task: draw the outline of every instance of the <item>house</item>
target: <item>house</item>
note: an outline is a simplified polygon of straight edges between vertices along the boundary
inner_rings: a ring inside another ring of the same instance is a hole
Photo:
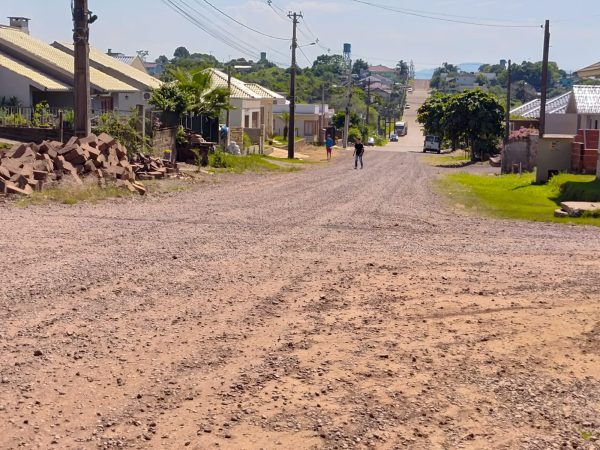
[[[262,129],[264,137],[273,133],[273,125],[274,105],[285,104],[285,97],[256,84],[246,83],[232,76],[229,83],[227,74],[219,70],[211,68],[207,70],[211,73],[212,87],[230,87],[231,92],[230,99],[231,108],[230,113],[230,127],[236,127]]]
[[[600,86],[595,86],[575,85],[573,88],[573,94],[570,99],[566,111],[567,114],[577,114],[577,129],[600,129]]]
[[[509,114],[530,119],[539,119],[541,108],[541,99],[535,99],[511,110]],[[569,92],[568,93],[548,99],[546,103],[546,114],[566,114],[568,104],[573,93]]]
[[[308,104],[296,104],[295,117],[295,136],[305,138],[308,143],[323,142],[324,138],[323,134],[323,130],[329,123],[334,114],[334,110],[329,109],[328,105]],[[281,104],[275,105],[273,109],[274,117],[274,132],[278,135],[284,135],[286,125],[288,125],[283,116],[286,112],[289,116],[289,102],[286,104]]]
[[[596,77],[600,78],[600,62],[588,66],[577,71],[576,70],[576,75],[581,78]]]
[[[144,61],[138,55],[134,56],[127,56],[121,53],[112,52],[112,49],[108,49],[106,54],[114,58],[119,61],[135,68],[145,73],[148,73],[146,69]]]
[[[151,90],[160,87],[161,81],[151,75],[102,52],[90,46],[89,57],[90,67],[136,88],[138,92],[132,93],[126,93],[118,97],[118,109],[114,105],[111,107],[109,98],[104,99],[105,109],[109,110],[114,109],[127,112],[139,105],[146,105],[150,97]],[[74,46],[70,43],[64,43],[55,42],[51,45],[73,57],[74,54]]]
[[[144,62],[144,66],[147,73],[157,78],[158,78],[164,73],[165,69],[165,68],[164,64],[155,62],[146,62],[148,61]]]
[[[396,75],[396,70],[395,68],[391,68],[383,65],[377,65],[373,66],[370,66],[368,70],[373,75],[377,75],[388,78],[394,78]]]
[[[16,97],[21,106],[31,107],[43,101],[47,101],[51,108],[72,108],[74,103],[73,87],[74,81],[74,58],[69,52],[52,46],[29,35],[29,20],[25,18],[11,18],[11,26],[0,26],[0,97]],[[91,49],[90,54],[100,53],[116,63],[109,70],[101,64],[91,63],[90,72],[91,106],[93,112],[112,110],[128,110],[138,104],[146,104],[149,98],[148,91],[150,86],[141,80],[144,74],[95,50]],[[135,78],[130,71],[135,71]]]

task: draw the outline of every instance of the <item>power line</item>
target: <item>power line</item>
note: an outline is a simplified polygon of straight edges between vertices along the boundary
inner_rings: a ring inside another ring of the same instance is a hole
[[[212,21],[192,6],[188,4],[183,0],[160,0],[165,4],[185,19],[215,39],[233,49],[238,51],[243,55],[247,57],[254,58],[261,50],[249,44],[243,44],[238,41],[231,39],[228,35],[212,29],[207,26],[205,22],[210,22]],[[285,64],[278,61],[272,61],[279,65],[285,66]],[[276,53],[283,54],[273,49],[270,49]]]
[[[540,28],[540,25],[530,25],[504,24],[475,22],[471,21],[440,17],[440,15],[435,16],[430,14],[395,8],[387,5],[379,4],[363,0],[351,0],[351,1],[373,7],[401,14],[446,22],[469,25],[476,26],[496,28]],[[478,20],[488,20],[486,19],[475,19]]]
[[[261,35],[269,38],[278,40],[291,41],[289,38],[273,36],[262,32],[244,24],[226,13],[212,4],[212,3],[207,0],[202,0],[207,4],[220,13],[234,22],[249,30]],[[200,1],[196,0],[197,4]]]

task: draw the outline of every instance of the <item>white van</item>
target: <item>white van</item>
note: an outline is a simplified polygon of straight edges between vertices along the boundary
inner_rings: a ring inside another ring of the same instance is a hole
[[[424,143],[423,152],[431,151],[439,153],[441,152],[441,140],[438,136],[428,135],[426,135]]]

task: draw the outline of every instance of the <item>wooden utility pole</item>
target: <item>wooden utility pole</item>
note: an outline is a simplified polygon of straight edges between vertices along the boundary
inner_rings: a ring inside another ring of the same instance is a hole
[[[290,103],[289,118],[288,141],[288,159],[294,159],[295,155],[295,121],[296,99],[296,74],[297,70],[296,55],[296,50],[298,46],[297,39],[297,26],[299,22],[298,18],[303,18],[302,14],[298,14],[294,12],[287,15],[293,22],[292,51],[291,71],[290,90]]]
[[[504,140],[505,146],[509,142],[510,129],[510,120],[511,98],[512,71],[511,63],[511,59],[508,60],[507,81],[507,94],[505,122],[505,133]]]
[[[227,133],[226,138],[225,147],[228,148],[231,141],[230,136],[231,136],[230,123],[230,108],[228,108],[226,112],[226,123]],[[227,68],[228,84],[228,90],[230,94],[231,92],[231,76],[232,78],[231,71],[232,69],[230,63]]]
[[[550,23],[548,19],[545,22],[544,42],[543,61],[541,79],[541,98],[539,126],[539,136],[543,137],[545,133],[546,117],[546,106],[547,98],[548,78],[549,53],[550,39]]]
[[[74,30],[73,34],[74,48],[74,114],[75,136],[84,137],[90,134],[91,130],[90,115],[91,110],[90,87],[89,50],[89,31],[90,13],[88,9],[88,0],[74,0],[73,15]]]
[[[321,116],[320,114],[321,121],[320,119],[321,124],[319,134],[319,140],[321,143],[325,142],[326,138],[325,125],[325,114],[324,110],[325,102],[325,83],[322,83],[321,104]]]

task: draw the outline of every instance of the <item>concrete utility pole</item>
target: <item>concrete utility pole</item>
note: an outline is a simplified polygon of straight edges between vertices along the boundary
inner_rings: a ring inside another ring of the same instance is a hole
[[[509,142],[510,128],[510,117],[511,99],[511,95],[512,73],[511,61],[509,58],[508,62],[507,77],[507,99],[506,103],[505,124],[505,135],[504,140],[505,146]]]
[[[369,77],[368,82],[367,89],[366,108],[366,123],[367,127],[369,126],[370,110],[370,101],[371,97],[370,94],[370,90],[371,82]]]
[[[350,123],[350,111],[352,99],[353,91],[352,67],[351,52],[351,44],[346,43],[344,46],[344,59],[346,63],[348,76],[348,95],[347,104],[345,112],[345,119],[343,139],[343,147],[345,150],[348,146],[348,138]]]
[[[291,69],[290,92],[289,128],[288,131],[288,159],[293,159],[295,156],[295,121],[296,99],[296,74],[297,70],[296,55],[296,50],[298,46],[297,39],[297,26],[299,22],[298,19],[303,17],[301,13],[299,14],[290,12],[288,16],[293,22],[292,53]]]
[[[548,76],[549,55],[550,37],[550,21],[546,19],[545,23],[544,44],[542,73],[541,78],[541,98],[539,126],[539,136],[543,137],[545,133],[546,117],[546,111]]]
[[[74,5],[72,13],[74,26],[73,34],[74,48],[74,115],[75,135],[81,137],[89,135],[91,131],[90,115],[91,111],[90,86],[89,51],[89,33],[90,13],[88,9],[88,0],[74,0]]]
[[[228,108],[226,112],[226,124],[227,132],[225,145],[226,149],[229,145],[231,141],[230,136],[231,136],[230,123],[230,109]],[[231,71],[231,65],[229,64],[227,68],[228,84],[228,91],[231,92],[231,76],[232,78]]]
[[[321,143],[325,142],[326,138],[325,125],[325,114],[324,110],[325,102],[325,83],[322,83],[321,108],[320,122],[321,122],[320,126],[319,139]]]

